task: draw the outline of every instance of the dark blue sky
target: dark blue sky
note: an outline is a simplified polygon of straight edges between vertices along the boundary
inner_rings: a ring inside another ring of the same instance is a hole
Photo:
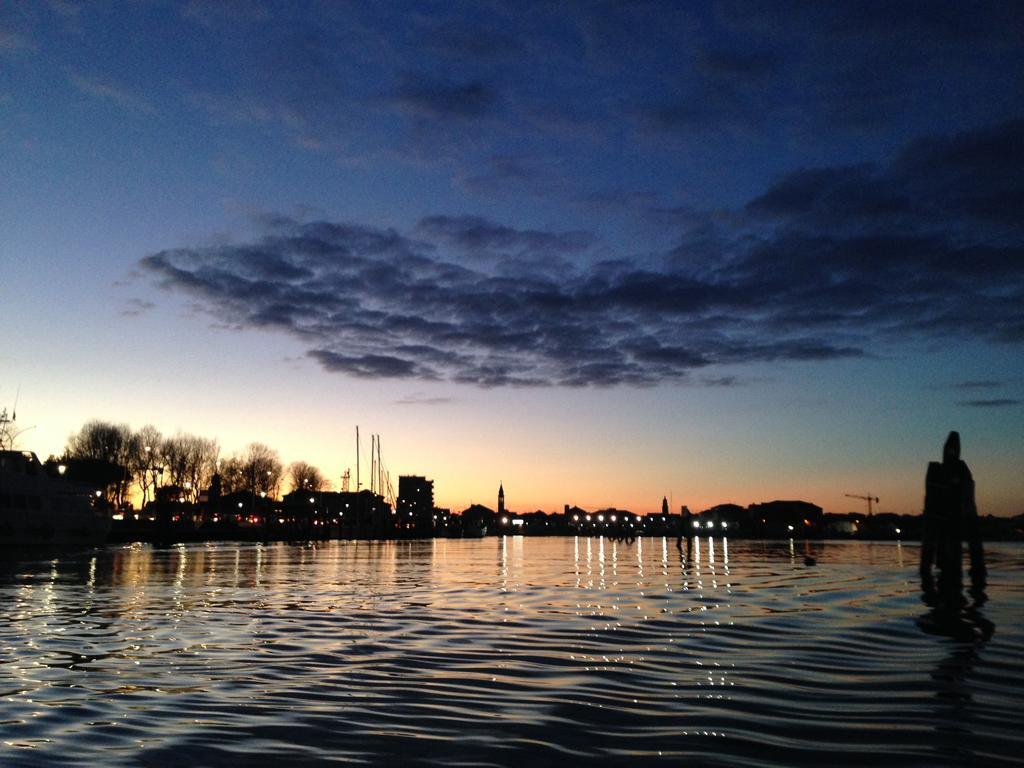
[[[140,371],[167,363],[193,369],[200,388],[245,363],[208,350],[227,334],[246,361],[263,352],[276,377],[316,375],[365,398],[367,381],[390,392],[378,405],[382,421],[387,403],[482,402],[458,416],[468,427],[525,386],[522,418],[543,431],[552,402],[595,387],[614,410],[637,403],[637,387],[657,389],[653,411],[672,410],[682,400],[737,430],[735,403],[702,390],[754,390],[764,412],[811,395],[804,370],[826,387],[856,369],[876,391],[898,392],[923,447],[939,440],[952,417],[993,429],[993,457],[1013,450],[999,430],[1021,427],[1024,280],[1024,190],[1024,12],[1017,3],[302,3],[54,3],[6,4],[0,11],[1,252],[12,284],[25,286],[12,300],[15,316],[36,315],[7,356],[12,376],[72,382],[81,375],[80,349],[123,336]],[[857,396],[828,396],[833,413],[857,407]],[[56,349],[54,368],[40,367],[38,349]],[[851,459],[847,447],[833,449],[837,466]],[[623,424],[655,418],[642,408]],[[674,483],[667,462],[657,488]],[[164,428],[198,426],[174,416]],[[80,336],[73,345],[60,330],[72,326]],[[910,372],[886,366],[913,359]],[[1015,490],[1003,487],[1002,510]]]

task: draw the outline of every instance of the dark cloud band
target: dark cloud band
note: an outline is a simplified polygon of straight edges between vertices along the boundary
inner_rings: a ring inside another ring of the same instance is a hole
[[[963,339],[1024,343],[1024,232],[1005,223],[1017,194],[1016,166],[1001,162],[1024,138],[1024,122],[1018,121],[950,139],[916,142],[885,167],[841,167],[791,173],[731,216],[726,230],[713,215],[691,214],[678,246],[657,262],[628,257],[597,261],[592,233],[521,230],[475,216],[432,216],[421,220],[410,235],[356,224],[268,217],[263,238],[241,245],[163,251],[144,258],[141,263],[165,285],[184,291],[232,326],[283,330],[300,338],[324,369],[360,377],[444,380],[488,386],[653,384],[682,379],[697,370],[724,364],[824,360],[865,355],[880,344]],[[942,182],[946,178],[956,178],[956,199]]]

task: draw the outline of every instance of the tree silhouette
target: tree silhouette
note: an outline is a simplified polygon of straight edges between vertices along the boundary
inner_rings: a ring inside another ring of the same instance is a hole
[[[304,461],[295,461],[288,467],[288,477],[292,491],[305,490],[316,492],[326,490],[328,486],[326,479],[318,468]]]

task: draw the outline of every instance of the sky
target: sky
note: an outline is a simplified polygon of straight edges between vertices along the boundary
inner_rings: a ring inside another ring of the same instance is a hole
[[[879,496],[881,511],[920,512],[926,462],[939,459],[947,431],[959,429],[983,514],[1024,513],[1024,8],[1017,2],[561,2],[92,2],[54,1],[0,5],[0,262],[5,340],[0,349],[0,406],[17,406],[22,448],[60,454],[68,435],[94,418],[218,438],[225,457],[256,440],[320,467],[335,485],[356,462],[355,427],[360,425],[364,468],[375,433],[390,473],[433,477],[439,506],[494,505],[500,482],[511,510],[560,510],[563,504],[656,511],[666,496],[674,508],[797,498],[837,513],[864,509],[850,494]]]

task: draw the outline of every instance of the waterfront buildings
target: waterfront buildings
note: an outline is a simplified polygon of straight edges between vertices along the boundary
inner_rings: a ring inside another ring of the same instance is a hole
[[[414,529],[424,532],[434,532],[437,515],[434,504],[433,481],[423,476],[411,475],[404,475],[399,477],[399,491],[396,503],[397,518],[399,526],[408,529]]]

